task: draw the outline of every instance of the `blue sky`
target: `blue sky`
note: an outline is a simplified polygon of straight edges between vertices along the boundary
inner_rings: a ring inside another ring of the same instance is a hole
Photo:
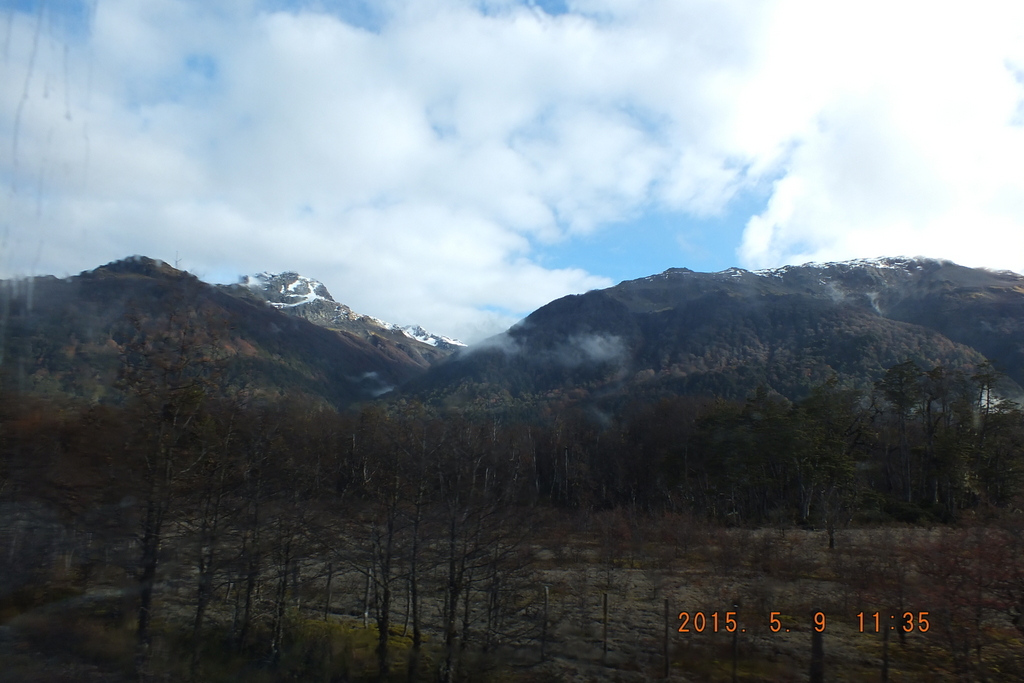
[[[733,199],[721,214],[713,216],[695,216],[682,212],[647,210],[638,216],[606,226],[594,233],[544,248],[540,261],[551,268],[579,267],[608,277],[616,283],[662,272],[670,268],[686,267],[700,272],[715,272],[738,265],[737,250],[741,243],[745,226],[750,217],[764,210],[767,198],[763,193],[751,191]]]
[[[474,341],[496,332],[552,299],[681,266],[704,271],[888,255],[947,257],[966,265],[1024,269],[1024,3],[988,1],[957,9],[926,3],[698,0],[237,0],[215,3],[197,0],[0,0],[0,276],[75,273],[135,253],[175,262],[210,281],[228,281],[252,272],[294,270],[322,280],[337,298],[361,312]]]

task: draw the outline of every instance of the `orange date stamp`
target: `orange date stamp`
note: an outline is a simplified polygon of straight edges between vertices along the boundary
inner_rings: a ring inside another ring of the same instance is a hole
[[[862,633],[893,631],[901,630],[906,633],[916,632],[924,633],[930,630],[929,611],[910,612],[887,614],[879,612],[870,613],[862,612],[856,614],[852,623]],[[684,634],[701,633],[744,633],[748,630],[739,620],[737,611],[681,611],[678,616],[679,625],[677,631]],[[805,630],[791,617],[783,618],[782,612],[774,611],[768,613],[767,620],[758,625],[766,628],[773,633],[786,633]],[[812,615],[809,627],[822,634],[828,626],[828,618],[824,611],[816,611]]]
[[[747,629],[737,620],[737,611],[729,611],[721,612],[717,611],[709,612],[700,611],[694,612],[683,611],[679,613],[678,619],[680,623],[678,629],[678,633],[702,633],[707,632],[716,633],[723,632],[734,633],[738,632],[745,633]],[[790,632],[791,628],[787,628],[783,623],[780,612],[770,612],[766,624],[769,630],[774,633],[785,632]],[[812,628],[819,633],[825,631],[827,624],[827,619],[825,613],[817,610],[813,615],[812,619],[813,623]]]
[[[916,631],[924,633],[930,629],[929,612],[925,611],[916,612],[906,611],[901,614],[889,614],[888,624],[879,612],[868,614],[861,612],[857,614],[859,632],[873,632],[878,633],[887,629],[891,631],[901,630],[907,634]]]

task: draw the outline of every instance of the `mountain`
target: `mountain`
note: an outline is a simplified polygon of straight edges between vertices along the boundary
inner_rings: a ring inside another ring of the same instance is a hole
[[[423,372],[423,357],[407,350],[419,342],[397,344],[385,337],[368,338],[343,329],[331,330],[285,312],[250,294],[241,297],[226,288],[209,285],[162,262],[142,257],[131,257],[64,279],[45,277],[0,281],[0,381],[22,390],[46,394],[68,394],[99,401],[119,401],[117,380],[126,349],[142,330],[156,330],[172,316],[187,317],[217,347],[213,355],[223,359],[223,382],[234,388],[246,387],[256,395],[297,397],[304,396],[341,406],[372,398]]]
[[[456,403],[500,404],[502,400],[557,401],[602,398],[611,400],[688,393],[741,398],[760,385],[793,399],[805,396],[811,387],[835,375],[844,384],[866,386],[883,374],[885,369],[910,358],[927,369],[938,365],[971,370],[990,358],[1010,379],[1005,391],[1018,394],[1024,381],[1024,277],[1011,272],[968,268],[950,262],[929,259],[881,258],[750,271],[734,268],[716,273],[700,273],[684,268],[553,301],[503,333],[437,364],[426,374],[411,381],[403,390],[414,395]]]
[[[0,282],[0,382],[26,391],[75,395],[98,401],[118,400],[117,379],[126,348],[142,323],[151,325],[178,310],[202,311],[201,322],[218,341],[228,383],[264,395],[307,396],[341,406],[376,397],[401,384],[401,394],[459,405],[498,407],[516,401],[529,405],[587,400],[615,403],[672,394],[711,394],[740,399],[761,385],[795,400],[835,374],[844,385],[867,386],[894,365],[910,358],[926,369],[938,365],[970,371],[989,359],[1009,377],[1003,392],[1017,397],[1024,382],[1024,276],[927,259],[886,258],[749,271],[737,269],[701,274],[683,268],[550,302],[504,333],[470,348],[414,327],[402,328],[356,312],[335,300],[321,282],[294,273],[260,274],[233,286],[210,286],[159,261],[133,256],[69,278],[40,277]]]
[[[323,283],[295,272],[271,273],[266,272],[242,278],[239,284],[226,289],[237,296],[250,296],[266,302],[271,306],[291,315],[300,317],[328,329],[350,333],[376,345],[383,339],[411,360],[424,368],[466,345],[457,340],[427,332],[418,326],[401,326],[385,322],[375,317],[353,312],[350,307],[335,301]]]

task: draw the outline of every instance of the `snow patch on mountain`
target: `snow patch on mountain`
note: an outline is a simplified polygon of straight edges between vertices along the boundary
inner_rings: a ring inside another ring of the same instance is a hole
[[[907,272],[924,270],[923,263],[949,264],[949,261],[919,257],[913,258],[902,256],[889,257],[863,258],[832,262],[808,262],[797,266],[789,265],[776,268],[770,268],[751,271],[756,275],[764,277],[782,277],[796,268],[825,270],[838,269],[869,268]]]
[[[246,276],[242,278],[242,284],[252,289],[262,291],[271,305],[277,308],[288,308],[310,303],[319,300],[336,303],[322,283],[314,279],[306,277],[294,272],[275,273],[263,272],[252,276]]]
[[[729,276],[734,277],[741,277],[746,274],[750,272],[744,269],[735,267],[730,267],[730,268],[720,271],[716,274]]]
[[[387,331],[400,333],[407,337],[438,348],[466,347],[465,343],[453,338],[428,332],[418,325],[400,325],[387,322],[376,317],[357,313],[347,306],[336,301],[331,295],[323,283],[293,271],[278,273],[262,272],[252,276],[241,277],[241,284],[261,294],[271,306],[281,309],[294,309],[300,306],[320,306],[320,311],[327,310],[334,323],[344,321],[369,325]]]
[[[408,326],[400,328],[405,335],[418,341],[434,346],[447,344],[456,346],[465,347],[466,344],[456,339],[441,335],[436,335],[428,332],[418,325],[416,326]]]

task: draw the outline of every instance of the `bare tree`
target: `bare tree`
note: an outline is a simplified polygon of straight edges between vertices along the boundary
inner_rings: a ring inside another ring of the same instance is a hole
[[[218,366],[218,327],[194,299],[198,283],[182,278],[179,289],[172,291],[167,315],[149,319],[136,312],[128,315],[129,337],[120,347],[122,366],[120,385],[128,397],[130,409],[136,415],[138,428],[130,450],[136,455],[138,491],[143,507],[140,532],[140,554],[137,573],[139,597],[136,662],[137,676],[145,677],[150,653],[153,594],[168,515],[187,477],[196,475],[196,465],[203,460],[198,436],[208,393],[214,383]]]

